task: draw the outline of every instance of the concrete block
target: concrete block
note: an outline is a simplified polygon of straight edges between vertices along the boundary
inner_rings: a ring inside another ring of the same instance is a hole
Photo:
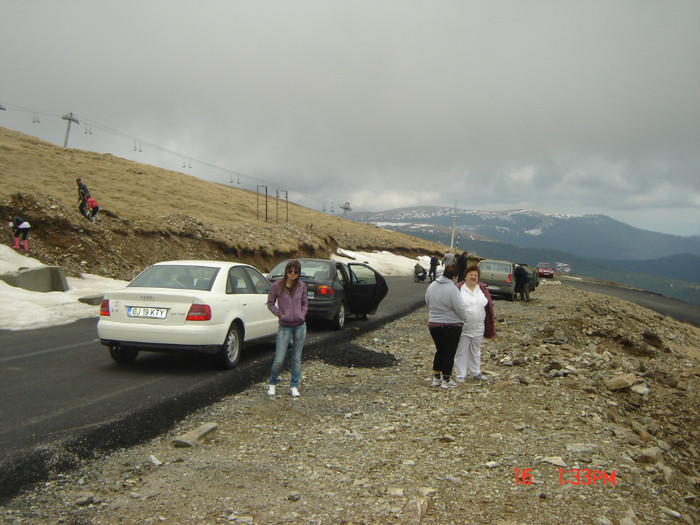
[[[195,429],[173,440],[173,445],[177,447],[195,447],[198,443],[212,439],[219,426],[214,423],[206,423]]]
[[[92,305],[101,305],[101,303],[103,299],[103,294],[98,294],[100,295],[85,296],[78,299],[81,303]]]
[[[59,291],[64,292],[68,291],[69,287],[63,268],[56,266],[42,266],[42,267],[23,269],[15,272],[0,275],[0,279],[10,285],[31,291],[42,292]]]

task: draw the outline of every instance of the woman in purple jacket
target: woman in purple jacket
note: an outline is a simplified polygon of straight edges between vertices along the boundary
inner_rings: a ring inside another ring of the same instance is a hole
[[[301,374],[302,351],[305,339],[306,331],[305,317],[308,309],[307,290],[306,284],[299,279],[301,270],[300,263],[296,260],[291,260],[286,264],[284,276],[273,284],[268,295],[267,307],[279,320],[279,326],[276,341],[276,351],[269,382],[268,395],[273,397],[276,392],[276,386],[279,381],[279,375],[283,366],[290,340],[292,340],[291,393],[292,397],[299,397],[298,385]]]

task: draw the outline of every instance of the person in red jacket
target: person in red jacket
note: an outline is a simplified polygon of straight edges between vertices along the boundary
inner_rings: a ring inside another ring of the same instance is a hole
[[[458,382],[464,382],[468,372],[472,379],[483,381],[488,380],[481,373],[480,365],[481,345],[484,338],[490,339],[496,336],[494,305],[486,284],[479,281],[480,273],[478,266],[473,265],[466,268],[465,273],[465,280],[457,284],[464,304],[467,315],[467,320],[464,324],[454,362],[455,374]]]
[[[86,215],[94,224],[95,220],[99,220],[97,216],[100,208],[96,200],[91,196],[86,199],[86,203],[87,209]]]
[[[267,307],[279,320],[279,326],[276,341],[276,351],[269,380],[268,395],[273,397],[276,392],[276,386],[279,381],[279,375],[283,366],[290,340],[292,341],[292,359],[290,389],[292,397],[299,397],[298,387],[301,374],[302,351],[306,334],[306,325],[305,320],[308,308],[307,288],[305,283],[300,280],[301,266],[297,260],[291,260],[286,264],[284,276],[272,285],[268,295]]]

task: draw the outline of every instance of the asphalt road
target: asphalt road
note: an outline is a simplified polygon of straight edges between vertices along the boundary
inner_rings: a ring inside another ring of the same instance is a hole
[[[229,371],[216,370],[210,357],[192,353],[168,354],[142,352],[133,364],[125,366],[112,361],[106,348],[98,343],[96,331],[97,319],[85,319],[66,325],[29,331],[0,331],[0,496],[10,494],[22,484],[47,478],[51,470],[69,467],[81,458],[90,457],[95,450],[129,446],[159,434],[190,412],[267,378],[274,353],[274,342],[267,342],[245,348],[238,367]],[[425,283],[415,283],[408,277],[388,278],[389,292],[374,315],[365,321],[348,318],[343,332],[330,331],[324,324],[310,322],[304,354],[322,353],[323,345],[336,345],[403,315],[424,304]]]
[[[562,279],[562,284],[577,288],[621,298],[630,302],[643,306],[661,314],[700,328],[700,306],[688,303],[653,292],[582,280]]]

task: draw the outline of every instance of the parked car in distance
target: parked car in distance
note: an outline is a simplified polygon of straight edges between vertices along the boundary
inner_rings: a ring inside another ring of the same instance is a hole
[[[529,280],[528,284],[529,286],[530,292],[534,291],[539,284],[539,280],[536,269],[525,263],[515,263],[521,266],[527,271],[529,276]]]
[[[375,313],[378,306],[388,292],[388,287],[383,276],[365,263],[345,263],[332,260],[303,258],[298,260],[301,267],[300,279],[307,285],[308,303],[307,319],[321,319],[331,321],[334,329],[339,330],[343,328],[348,314],[366,318],[367,315]],[[282,277],[287,262],[292,259],[287,259],[276,265],[268,274],[268,279],[273,283]]]
[[[169,261],[155,264],[142,272],[123,289],[107,292],[102,300],[97,330],[100,342],[109,348],[110,356],[119,363],[131,363],[141,351],[192,350],[214,355],[222,368],[232,368],[239,362],[242,343],[276,336],[279,320],[266,308],[267,297],[271,284],[261,272],[251,266],[233,262],[209,261]]]
[[[544,262],[540,262],[537,266],[537,275],[541,277],[545,277],[552,278],[554,277],[554,270],[552,264]]]
[[[483,259],[478,264],[480,271],[480,280],[486,284],[490,294],[502,296],[511,301],[515,299],[515,289],[514,266],[510,261]]]

